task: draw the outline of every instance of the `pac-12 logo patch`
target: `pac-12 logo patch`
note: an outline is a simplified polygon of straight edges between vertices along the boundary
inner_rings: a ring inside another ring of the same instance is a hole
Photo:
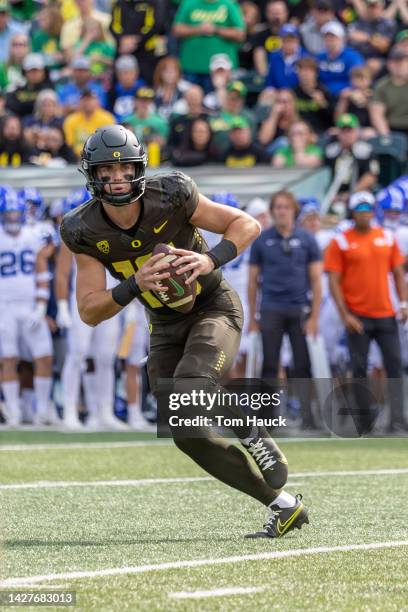
[[[97,246],[98,250],[104,254],[109,254],[110,250],[110,246],[108,241],[107,240],[103,240],[96,243],[96,248]]]

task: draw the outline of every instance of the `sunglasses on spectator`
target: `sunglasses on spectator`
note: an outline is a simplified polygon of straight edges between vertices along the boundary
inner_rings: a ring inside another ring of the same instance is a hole
[[[19,41],[14,41],[10,44],[12,44],[12,46],[27,46],[28,44],[29,43],[25,41],[17,42]]]

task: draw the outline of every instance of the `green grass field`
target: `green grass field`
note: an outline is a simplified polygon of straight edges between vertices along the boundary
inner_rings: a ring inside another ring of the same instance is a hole
[[[3,543],[0,558],[0,589],[45,590],[52,588],[77,591],[77,610],[225,610],[339,610],[408,610],[408,439],[330,440],[282,442],[292,473],[287,490],[293,493],[302,492],[310,511],[310,524],[278,540],[244,540],[243,534],[261,528],[265,512],[258,503],[211,479],[170,443],[159,443],[142,436],[113,434],[75,435],[30,432],[0,433],[0,521]]]

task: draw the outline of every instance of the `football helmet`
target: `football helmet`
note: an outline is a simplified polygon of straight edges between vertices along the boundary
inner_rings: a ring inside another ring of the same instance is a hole
[[[86,141],[81,157],[81,171],[88,181],[86,186],[92,196],[105,201],[114,206],[123,206],[138,199],[143,195],[145,188],[145,174],[147,162],[147,157],[142,145],[138,140],[134,133],[120,125],[110,125],[96,130]],[[112,189],[113,182],[99,180],[96,172],[97,166],[114,164],[115,163],[134,163],[135,172],[133,176],[126,177],[126,181],[130,186],[129,192],[122,194],[113,194]],[[110,187],[110,191],[105,190],[106,185]]]

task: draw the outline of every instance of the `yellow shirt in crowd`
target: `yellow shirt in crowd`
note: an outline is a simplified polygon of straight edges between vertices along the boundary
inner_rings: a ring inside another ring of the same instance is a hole
[[[67,144],[73,149],[76,155],[80,156],[84,144],[87,139],[96,129],[107,125],[111,125],[116,123],[115,117],[110,113],[102,109],[98,109],[90,116],[86,116],[81,112],[75,112],[67,116],[64,122],[63,127]]]

